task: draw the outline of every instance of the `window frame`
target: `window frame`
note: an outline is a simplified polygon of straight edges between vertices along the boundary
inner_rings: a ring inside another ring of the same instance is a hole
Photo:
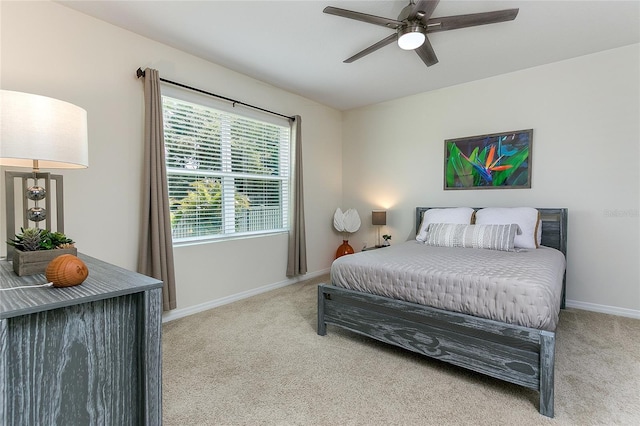
[[[170,167],[165,157],[165,167],[168,179],[170,175],[186,175],[190,174],[219,178],[223,187],[222,219],[223,233],[191,237],[174,237],[174,230],[172,225],[173,246],[176,247],[274,235],[288,233],[290,225],[290,215],[292,199],[291,193],[293,160],[293,137],[290,120],[248,108],[236,106],[210,96],[162,83],[161,88],[162,95],[178,100],[198,105],[240,117],[244,119],[254,120],[289,128],[285,155],[282,155],[282,145],[278,152],[278,158],[280,173],[276,176],[234,172],[226,168],[232,163],[223,161],[220,171],[212,171],[192,170]],[[229,190],[233,185],[228,182],[234,178],[245,179],[254,179],[281,182],[281,189],[279,193],[281,200],[279,217],[282,221],[282,227],[270,229],[249,231],[236,231],[234,199],[235,192],[229,194]],[[224,141],[221,150],[226,148],[231,149],[231,141],[230,134],[220,136]],[[221,155],[232,155],[228,152]],[[163,102],[163,116],[164,114],[164,100]]]

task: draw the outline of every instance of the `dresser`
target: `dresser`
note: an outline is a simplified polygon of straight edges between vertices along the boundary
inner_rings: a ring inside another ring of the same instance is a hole
[[[79,254],[89,269],[89,276],[82,285],[65,288],[29,288],[0,291],[0,425],[152,425],[162,424],[161,373],[162,364],[161,349],[162,282],[124,269],[85,255]],[[13,271],[11,262],[0,260],[0,288],[36,285],[46,283],[44,275],[18,277]]]

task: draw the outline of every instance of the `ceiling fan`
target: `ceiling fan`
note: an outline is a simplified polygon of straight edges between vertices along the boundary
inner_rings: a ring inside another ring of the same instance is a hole
[[[414,50],[427,66],[431,66],[439,62],[427,35],[431,33],[514,20],[518,14],[519,8],[488,12],[452,16],[437,18],[430,18],[440,0],[410,0],[409,4],[404,7],[396,19],[391,19],[329,6],[324,9],[324,13],[335,15],[389,28],[395,30],[396,32],[347,59],[343,62],[350,63],[367,55],[397,40],[399,47],[405,50]]]

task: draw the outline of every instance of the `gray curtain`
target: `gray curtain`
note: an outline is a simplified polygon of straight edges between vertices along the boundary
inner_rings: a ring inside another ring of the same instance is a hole
[[[167,311],[176,308],[175,278],[167,180],[165,161],[162,104],[159,75],[157,70],[146,68],[144,76],[144,97],[145,107],[144,130],[144,170],[142,220],[140,248],[138,262],[138,272],[163,281],[163,310]]]
[[[288,252],[287,277],[293,277],[305,274],[307,270],[305,226],[304,211],[303,182],[302,151],[301,124],[301,116],[295,116],[291,123],[294,140],[294,147],[293,188],[292,192],[293,196],[293,205],[291,217],[291,224],[289,232]]]

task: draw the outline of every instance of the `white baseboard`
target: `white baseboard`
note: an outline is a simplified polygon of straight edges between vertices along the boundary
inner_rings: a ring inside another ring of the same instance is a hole
[[[330,272],[330,268],[306,274],[302,276],[267,285],[218,299],[185,308],[172,310],[168,312],[163,313],[162,320],[163,323],[171,321],[227,304],[260,294],[269,291],[297,283],[304,280],[312,279]]]
[[[602,313],[620,316],[633,318],[640,319],[640,310],[629,309],[591,303],[572,300],[566,300],[566,306],[569,308],[573,308]]]
[[[314,278],[329,273],[330,269],[326,269],[307,274],[303,276],[282,281],[239,293],[186,308],[178,309],[163,313],[162,320],[163,323],[171,321],[220,306],[231,303],[269,291],[299,282],[305,280]],[[640,319],[640,310],[629,309],[578,301],[572,300],[566,300],[566,307],[572,308],[638,319]]]

